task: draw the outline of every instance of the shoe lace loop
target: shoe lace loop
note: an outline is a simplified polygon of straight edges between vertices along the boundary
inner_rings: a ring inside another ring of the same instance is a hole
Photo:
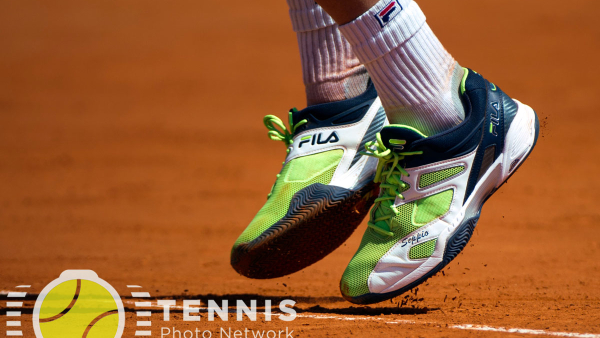
[[[422,154],[422,151],[402,152],[395,152],[385,146],[378,132],[375,141],[367,142],[365,145],[366,151],[361,152],[362,155],[374,157],[379,159],[374,182],[380,184],[381,194],[375,201],[376,204],[371,215],[371,219],[368,223],[369,227],[382,235],[393,236],[393,229],[391,219],[399,213],[394,206],[396,198],[403,200],[405,199],[400,190],[405,191],[409,186],[402,179],[403,175],[409,178],[410,174],[398,163],[407,156],[418,155]],[[387,224],[389,231],[381,227],[378,223],[383,221]],[[375,213],[379,214],[378,218]]]
[[[300,121],[296,124],[293,123],[293,113],[298,111],[294,108],[289,111],[288,115],[289,129],[285,126],[283,121],[279,117],[272,115],[267,115],[263,118],[263,122],[267,129],[269,130],[268,135],[270,139],[277,141],[283,141],[287,148],[287,153],[289,153],[291,149],[289,148],[292,143],[293,145],[293,136],[296,130],[301,126],[309,122],[305,119]],[[272,185],[271,192],[267,195],[267,199],[272,195],[275,185]],[[279,178],[281,174],[277,174],[276,177]]]
[[[270,139],[278,141],[283,141],[288,148],[293,142],[293,136],[296,130],[301,126],[309,122],[305,119],[300,121],[296,124],[293,123],[293,113],[297,111],[293,109],[289,111],[288,117],[289,125],[289,130],[285,125],[283,121],[278,117],[273,115],[266,115],[263,120],[264,124],[269,131],[268,135]],[[289,148],[288,151],[289,154]]]

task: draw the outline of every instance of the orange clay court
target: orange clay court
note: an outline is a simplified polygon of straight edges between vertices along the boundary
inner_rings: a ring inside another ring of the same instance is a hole
[[[16,285],[29,284],[34,295],[66,269],[92,269],[125,296],[128,284],[140,285],[155,298],[257,300],[295,299],[298,318],[292,322],[227,322],[231,328],[293,329],[295,337],[351,336],[446,337],[528,337],[555,332],[600,335],[600,175],[599,102],[600,2],[595,0],[561,1],[419,1],[434,32],[460,64],[479,71],[512,96],[536,108],[541,124],[540,139],[528,162],[487,203],[470,244],[447,268],[417,289],[391,301],[364,307],[344,302],[338,288],[339,279],[359,243],[367,220],[344,245],[320,262],[290,276],[271,280],[250,280],[239,275],[228,265],[231,245],[263,204],[286,152],[282,144],[268,140],[261,118],[268,113],[284,118],[290,107],[303,108],[305,99],[296,39],[283,0],[258,2],[190,1],[4,1],[0,15],[0,290],[12,290]],[[152,313],[153,329],[158,334],[161,327],[216,329],[224,322],[162,322],[162,312]],[[33,337],[31,326],[24,315],[23,335]],[[35,295],[25,301],[24,314],[31,313]],[[124,337],[134,337],[135,324],[128,325]],[[4,295],[0,322],[6,322]],[[128,320],[135,320],[133,310],[127,310]],[[173,318],[181,318],[183,312],[174,310]]]

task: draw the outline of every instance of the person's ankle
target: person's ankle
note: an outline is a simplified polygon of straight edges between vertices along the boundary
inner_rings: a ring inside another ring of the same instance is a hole
[[[323,103],[335,102],[353,98],[363,94],[366,90],[370,79],[367,71],[365,67],[360,65],[350,71],[350,75],[342,74],[339,79],[335,79],[330,81],[326,81],[310,83],[305,83],[307,101],[307,105],[310,106]]]
[[[383,104],[391,124],[398,124],[411,126],[419,130],[429,137],[449,129],[461,123],[465,117],[465,110],[461,98],[460,88],[464,72],[464,70],[456,61],[444,86],[437,96],[432,97],[425,102],[406,105],[399,105],[383,101]],[[445,112],[443,114],[437,113],[441,111]]]

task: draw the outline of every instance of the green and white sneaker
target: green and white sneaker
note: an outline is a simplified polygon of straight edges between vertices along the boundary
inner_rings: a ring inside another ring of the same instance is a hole
[[[535,145],[539,131],[537,116],[531,108],[509,97],[497,87],[472,70],[466,69],[460,90],[467,117],[462,123],[442,133],[429,137],[410,127],[399,125],[387,125],[377,136],[377,141],[367,144],[367,154],[380,160],[375,181],[380,183],[381,192],[371,212],[369,226],[355,255],[344,272],[340,285],[343,296],[352,303],[366,304],[378,302],[395,297],[420,284],[447,265],[466,246],[478,221],[483,204],[515,171],[525,160]]]
[[[372,82],[363,95],[352,99],[308,107],[301,111],[292,110],[289,114],[289,131],[280,119],[271,115],[265,117],[264,121],[271,139],[283,141],[287,147],[287,157],[265,204],[234,244],[231,254],[231,264],[238,273],[251,278],[275,278],[298,271],[320,260],[342,244],[353,232],[367,214],[377,194],[377,187],[373,182],[378,159],[359,154],[366,143],[374,140],[376,135],[387,122],[386,116]]]

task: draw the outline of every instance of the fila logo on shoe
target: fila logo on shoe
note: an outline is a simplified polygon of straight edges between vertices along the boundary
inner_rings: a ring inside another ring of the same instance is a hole
[[[491,104],[494,109],[491,114],[490,133],[494,135],[494,136],[498,136],[496,129],[496,127],[500,124],[499,109],[500,111],[499,103],[497,102],[492,102]]]
[[[336,143],[340,141],[339,137],[335,131],[334,130],[327,138],[323,138],[323,133],[313,134],[314,135],[309,135],[302,137],[300,142],[298,148],[302,148],[303,144],[310,143],[310,145],[313,145],[318,144],[318,145],[330,143]]]
[[[379,23],[382,28],[386,25],[396,16],[402,11],[402,7],[398,0],[393,0],[387,4],[384,8],[375,15],[375,17]]]

